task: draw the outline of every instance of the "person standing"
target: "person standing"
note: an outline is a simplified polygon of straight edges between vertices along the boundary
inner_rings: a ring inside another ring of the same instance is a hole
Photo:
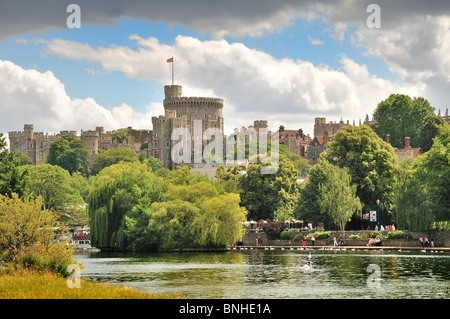
[[[434,237],[433,233],[430,237],[430,239],[431,247],[434,247]]]
[[[335,247],[338,246],[337,240],[335,236],[334,238],[334,245]]]
[[[314,234],[311,238],[311,243],[313,247],[315,243],[315,239]]]
[[[306,246],[306,236],[304,236],[303,239],[303,246]]]
[[[420,236],[419,241],[422,248],[424,245],[424,241],[422,236]]]

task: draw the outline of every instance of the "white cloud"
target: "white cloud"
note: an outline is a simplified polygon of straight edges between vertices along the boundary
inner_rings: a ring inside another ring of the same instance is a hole
[[[325,43],[322,40],[318,39],[314,39],[310,37],[308,37],[309,42],[313,45],[322,45]]]
[[[396,84],[372,75],[368,71],[366,66],[358,64],[344,55],[341,59],[341,68],[336,70],[326,66],[317,66],[307,61],[286,59],[277,59],[267,53],[249,48],[241,43],[230,43],[224,40],[201,41],[193,37],[178,36],[172,46],[160,43],[156,38],[142,38],[135,34],[129,37],[139,45],[136,50],[121,46],[103,47],[94,48],[88,45],[66,40],[56,39],[48,43],[48,52],[69,59],[82,59],[100,62],[106,72],[119,71],[136,80],[151,79],[164,84],[170,84],[170,65],[164,61],[169,57],[175,56],[175,83],[183,85],[183,95],[196,96],[216,96],[225,99],[224,115],[226,129],[252,124],[253,120],[264,119],[269,120],[270,126],[289,123],[293,125],[311,130],[314,117],[328,114],[338,120],[342,117],[351,120],[364,119],[366,113],[371,114],[377,103],[388,97],[390,93],[411,92],[415,95],[422,93],[421,87],[412,86],[407,90]]]
[[[25,123],[34,124],[35,130],[53,133],[62,130],[84,130],[93,129],[97,126],[104,126],[107,131],[123,127],[132,126],[138,129],[148,129],[151,122],[151,117],[159,115],[163,109],[161,103],[152,103],[148,105],[146,114],[135,111],[131,106],[124,104],[109,109],[100,105],[92,98],[81,99],[68,97],[63,84],[50,70],[43,73],[32,69],[28,71],[9,61],[0,60],[0,104],[1,108],[0,125],[0,131],[5,132],[22,130]]]

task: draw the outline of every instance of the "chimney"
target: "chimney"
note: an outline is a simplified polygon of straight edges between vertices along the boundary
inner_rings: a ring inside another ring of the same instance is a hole
[[[328,131],[326,130],[324,130],[323,141],[324,144],[326,144],[328,139]]]
[[[390,134],[387,134],[386,137],[386,142],[389,144],[391,144],[390,139]]]
[[[405,137],[405,149],[407,149],[411,148],[410,141],[410,137]]]

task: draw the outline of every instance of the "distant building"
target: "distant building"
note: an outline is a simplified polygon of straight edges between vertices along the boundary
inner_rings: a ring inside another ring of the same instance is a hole
[[[20,152],[29,156],[34,164],[38,164],[45,163],[50,149],[50,143],[65,135],[71,135],[85,142],[89,149],[90,159],[91,165],[95,155],[98,154],[98,149],[107,150],[113,148],[129,148],[134,150],[138,153],[146,153],[140,149],[147,140],[150,131],[146,130],[135,130],[130,127],[127,128],[128,135],[126,140],[120,143],[112,139],[112,132],[104,132],[104,127],[98,127],[94,130],[82,131],[79,137],[76,131],[61,131],[57,134],[51,134],[39,132],[34,132],[34,128],[33,124],[24,124],[24,131],[9,132],[9,139],[10,151],[15,151]]]
[[[394,152],[397,154],[398,158],[398,163],[407,158],[414,157],[424,154],[421,148],[412,148],[411,145],[411,141],[410,137],[405,137],[405,145],[403,149],[394,148]],[[386,138],[386,142],[390,144],[390,134],[387,134]]]

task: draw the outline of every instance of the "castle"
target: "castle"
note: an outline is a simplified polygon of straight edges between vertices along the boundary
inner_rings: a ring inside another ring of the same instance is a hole
[[[9,132],[9,140],[10,150],[20,152],[29,156],[34,164],[38,164],[45,163],[50,149],[50,143],[59,138],[65,135],[71,135],[85,142],[89,148],[90,160],[91,165],[95,155],[98,154],[98,149],[107,150],[113,148],[129,148],[135,150],[136,152],[145,154],[146,150],[141,150],[143,144],[147,142],[150,130],[135,130],[130,127],[127,128],[127,139],[124,141],[117,141],[113,138],[112,131],[105,132],[103,127],[98,127],[94,130],[81,131],[81,135],[77,136],[77,131],[61,131],[57,134],[51,134],[39,132],[34,132],[33,124],[24,124],[24,132]]]
[[[76,131],[62,131],[58,134],[35,132],[32,124],[25,124],[23,132],[9,132],[10,150],[20,152],[29,156],[34,164],[45,163],[50,149],[50,143],[64,135],[71,135],[87,143],[90,155],[90,165],[99,150],[107,150],[113,148],[129,148],[148,157],[159,158],[165,167],[175,167],[171,160],[172,140],[172,132],[177,129],[184,128],[198,136],[203,137],[204,132],[209,128],[215,128],[223,135],[223,154],[226,154],[226,138],[223,134],[224,126],[224,120],[222,112],[224,104],[223,99],[208,97],[182,97],[182,86],[173,84],[164,86],[165,97],[163,103],[165,114],[158,117],[152,117],[153,130],[137,130],[130,127],[126,129],[127,137],[122,140],[115,137],[113,132],[109,131],[105,132],[103,127],[97,127],[93,130],[82,131],[79,137]],[[287,130],[282,124],[277,131],[279,143],[285,145],[287,150],[307,159],[310,165],[314,165],[318,160],[321,153],[326,150],[326,146],[337,132],[355,123],[345,122],[341,119],[338,123],[334,121],[327,122],[325,117],[317,117],[314,123],[314,136],[306,135],[302,129],[294,130]],[[267,140],[270,141],[272,133],[268,130],[268,122],[264,120],[255,120],[252,126],[234,130],[234,135],[245,135],[245,142],[251,138],[249,132],[256,132],[257,139],[261,130],[267,133]],[[421,149],[411,149],[409,136],[405,138],[405,149],[394,149],[400,160],[421,154]],[[359,121],[359,125],[373,123],[367,114],[364,122]],[[198,163],[198,159],[193,158],[195,152],[191,152],[189,163]],[[450,124],[450,119],[447,109],[443,118]],[[203,140],[199,143],[204,147],[207,141]],[[385,140],[390,143],[388,135]],[[195,136],[190,136],[193,141]],[[201,122],[200,130],[198,126]],[[191,165],[195,168],[195,164]]]
[[[161,160],[164,166],[171,166],[171,156],[170,151],[173,147],[171,137],[173,130],[180,128],[187,128],[192,134],[194,131],[194,125],[195,121],[202,121],[201,136],[209,128],[217,128],[223,135],[223,117],[222,113],[223,105],[223,99],[206,97],[182,97],[182,87],[178,85],[169,85],[164,87],[165,98],[163,103],[165,114],[158,117],[152,117],[153,130],[149,133],[147,156],[152,156]],[[193,158],[191,162],[195,162]]]

